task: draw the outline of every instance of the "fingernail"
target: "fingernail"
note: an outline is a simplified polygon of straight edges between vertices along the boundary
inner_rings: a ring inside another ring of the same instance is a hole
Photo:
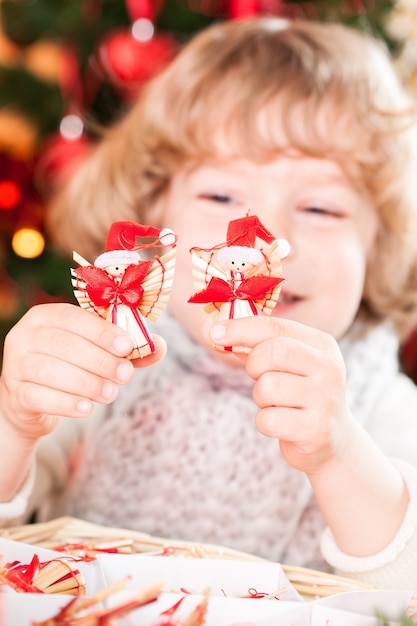
[[[226,334],[226,325],[223,323],[216,323],[211,327],[210,332],[210,337],[212,341],[217,342],[215,341],[220,341],[225,338]]]
[[[116,390],[116,385],[110,381],[106,381],[103,385],[102,390],[102,395],[103,399],[108,400],[112,399],[114,397]]]
[[[91,412],[93,407],[93,403],[91,401],[87,400],[81,400],[79,401],[78,401],[76,406],[77,412],[81,415],[87,415]]]
[[[113,343],[114,350],[120,355],[125,356],[132,350],[132,342],[128,336],[122,335],[118,335],[115,339]]]
[[[119,364],[116,370],[116,376],[117,380],[121,382],[125,382],[129,380],[131,378],[132,372],[133,367],[131,363],[127,362],[124,362]]]

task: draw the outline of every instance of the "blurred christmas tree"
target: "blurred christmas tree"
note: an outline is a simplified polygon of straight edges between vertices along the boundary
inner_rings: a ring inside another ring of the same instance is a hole
[[[188,38],[214,20],[233,19],[259,14],[268,14],[309,19],[337,20],[371,32],[383,38],[398,57],[400,68],[406,79],[417,83],[417,10],[406,0],[395,2],[373,0],[321,0],[306,2],[289,0],[0,0],[0,308],[0,338],[31,305],[56,299],[73,301],[68,274],[70,260],[63,258],[52,248],[44,229],[44,221],[50,190],[62,182],[63,165],[81,160],[96,136],[96,129],[121,115],[143,83],[162,68]]]

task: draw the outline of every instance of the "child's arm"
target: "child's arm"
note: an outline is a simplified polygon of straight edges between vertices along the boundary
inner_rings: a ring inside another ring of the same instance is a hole
[[[215,325],[210,332],[211,341],[223,345],[245,345],[252,349],[246,358],[246,370],[255,381],[254,398],[260,409],[256,418],[257,427],[265,435],[279,439],[282,455],[290,465],[306,473],[313,487],[317,501],[340,549],[351,555],[366,556],[380,552],[394,538],[405,516],[408,502],[408,493],[399,470],[382,452],[350,413],[345,401],[345,368],[337,343],[327,334],[294,322],[275,318],[251,317]]]
[[[86,418],[93,410],[94,402],[108,404],[114,400],[117,394],[118,385],[128,382],[133,374],[133,364],[125,357],[132,350],[132,340],[124,330],[77,306],[69,304],[48,304],[35,307],[28,312],[7,335],[4,346],[3,368],[0,380],[0,502],[7,502],[14,496],[27,475],[38,440],[56,427],[59,417]],[[164,342],[156,336],[157,352],[147,358],[138,360],[134,365],[144,366],[161,359],[165,352]]]

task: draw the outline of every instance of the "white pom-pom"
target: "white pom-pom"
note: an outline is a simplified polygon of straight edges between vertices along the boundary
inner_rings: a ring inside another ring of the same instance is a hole
[[[277,239],[276,242],[278,245],[278,251],[281,258],[282,259],[288,256],[289,253],[291,249],[291,247],[289,243],[286,239],[280,238],[282,239]]]
[[[159,239],[162,245],[167,246],[171,246],[175,244],[177,238],[175,232],[169,228],[165,228],[160,231],[159,235]]]

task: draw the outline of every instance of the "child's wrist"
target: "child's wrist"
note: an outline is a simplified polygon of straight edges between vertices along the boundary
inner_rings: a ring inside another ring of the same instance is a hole
[[[22,417],[17,413],[12,410],[8,410],[4,406],[0,404],[0,449],[9,444],[24,449],[30,449],[34,447],[39,439],[53,430],[54,425],[58,418],[44,415],[31,419],[28,417]]]

